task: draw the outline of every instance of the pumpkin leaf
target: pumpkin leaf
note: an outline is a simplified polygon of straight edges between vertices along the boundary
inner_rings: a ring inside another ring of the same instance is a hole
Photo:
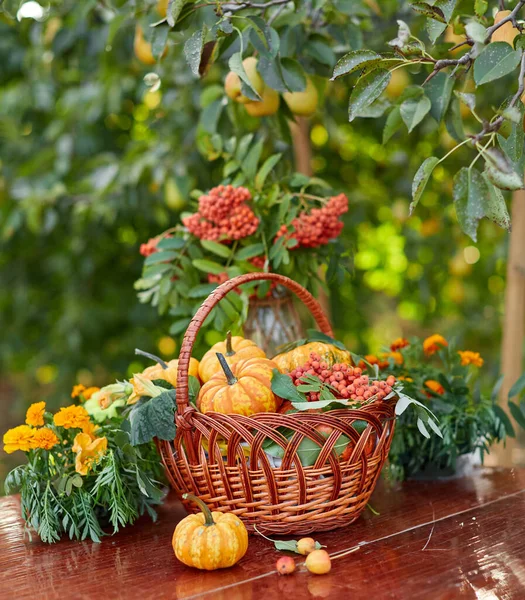
[[[133,407],[128,418],[130,423],[131,435],[131,444],[134,446],[150,442],[155,437],[164,440],[174,440],[176,433],[176,427],[174,421],[176,390],[168,390],[151,399],[141,398]]]
[[[282,398],[298,403],[305,403],[306,399],[304,395],[299,392],[293,382],[290,376],[280,373],[277,369],[273,369],[272,388],[273,393]]]

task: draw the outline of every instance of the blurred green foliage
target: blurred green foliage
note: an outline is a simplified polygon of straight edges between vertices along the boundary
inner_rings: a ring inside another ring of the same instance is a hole
[[[18,419],[30,401],[45,398],[57,404],[65,401],[74,382],[103,385],[145,364],[133,356],[134,347],[161,352],[166,358],[176,354],[177,345],[165,337],[171,320],[138,303],[132,285],[141,272],[140,244],[177,221],[192,188],[207,189],[222,179],[222,161],[208,162],[195,144],[201,108],[221,85],[228,68],[223,62],[215,64],[202,82],[192,75],[183,57],[182,35],[175,34],[166,58],[154,68],[139,63],[133,54],[134,16],[110,20],[103,2],[55,2],[51,15],[40,23],[27,18],[18,23],[3,16],[0,22],[0,282],[0,351],[3,412],[11,423]],[[414,217],[408,218],[412,179],[424,156],[443,156],[452,146],[446,130],[429,119],[410,135],[400,130],[386,146],[382,144],[383,119],[361,119],[347,123],[348,81],[337,80],[324,98],[322,107],[311,120],[314,173],[349,195],[351,210],[345,217],[344,244],[354,252],[354,274],[345,285],[332,290],[332,307],[337,336],[356,352],[375,351],[397,336],[439,332],[458,339],[460,346],[481,352],[486,360],[486,381],[496,375],[505,274],[506,233],[492,224],[483,221],[475,244],[460,231],[451,200],[453,174],[469,155],[463,148],[435,170]],[[358,1],[354,5],[352,46],[380,48],[397,33],[396,16],[422,24],[402,1],[381,2],[380,16]],[[248,118],[237,133],[254,130],[292,159],[290,143],[276,139],[271,124]],[[159,92],[149,92],[143,78],[151,69],[158,73],[162,83]],[[490,86],[481,93],[485,105],[497,104],[498,86]],[[408,77],[420,82],[425,76],[414,67]]]

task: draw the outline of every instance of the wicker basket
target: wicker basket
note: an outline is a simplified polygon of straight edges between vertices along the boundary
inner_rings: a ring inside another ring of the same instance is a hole
[[[349,524],[356,520],[368,502],[388,454],[394,430],[394,402],[376,402],[357,410],[342,409],[319,413],[302,412],[290,414],[262,413],[248,417],[234,414],[200,413],[188,403],[188,366],[196,336],[204,320],[216,304],[230,291],[242,284],[258,280],[274,280],[293,291],[310,311],[322,332],[332,337],[332,329],[319,304],[311,294],[291,279],[272,273],[250,273],[232,279],[219,286],[204,302],[193,318],[184,337],[179,358],[177,392],[176,437],[173,442],[156,441],[170,482],[179,495],[189,492],[199,497],[213,510],[234,513],[242,519],[249,531],[259,530],[264,533],[288,535],[330,530]],[[321,448],[313,466],[303,466],[297,455],[297,450],[305,438]],[[263,449],[263,442],[269,438],[283,448],[282,462],[277,469]],[[341,460],[333,447],[342,433],[355,443],[351,456],[346,460]],[[320,424],[334,428],[328,438],[322,436],[316,429]],[[295,432],[288,440],[277,429],[286,428]],[[361,435],[352,425],[357,421],[361,422]],[[192,512],[196,508],[188,503],[186,508]]]

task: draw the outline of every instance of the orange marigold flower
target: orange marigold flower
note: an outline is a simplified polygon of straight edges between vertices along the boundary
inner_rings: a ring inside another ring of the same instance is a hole
[[[93,440],[87,433],[78,433],[74,439],[73,450],[76,454],[75,469],[80,475],[87,475],[92,466],[104,455],[107,449],[107,438],[105,437],[97,438]]]
[[[426,355],[430,356],[437,352],[443,347],[448,347],[448,342],[444,337],[439,334],[435,334],[426,338],[423,343],[423,348]]]
[[[59,443],[59,440],[56,434],[50,429],[46,427],[38,428],[34,433],[34,443],[35,447],[40,449],[49,450]]]
[[[31,404],[26,413],[26,418],[25,420],[26,424],[31,426],[36,427],[44,425],[44,416],[46,404],[44,401],[40,402]]]
[[[84,400],[89,400],[92,396],[92,395],[100,390],[100,388],[95,386],[92,386],[87,388],[83,391],[82,396]]]
[[[400,381],[414,382],[413,381],[413,379],[411,377],[407,376],[399,376],[396,378]]]
[[[390,348],[392,352],[395,352],[410,345],[409,341],[407,339],[403,338],[398,338],[391,344]]]
[[[467,366],[471,364],[477,367],[482,367],[484,363],[484,359],[481,357],[479,352],[475,352],[466,350],[468,351],[457,351],[461,358],[461,366]]]
[[[96,432],[99,428],[93,423],[90,420],[89,422],[85,424],[82,428],[82,432],[88,435],[94,440],[96,437]]]
[[[19,450],[26,452],[34,448],[35,448],[34,441],[34,436],[35,430],[27,425],[20,425],[7,431],[3,437],[4,451],[9,454]]]
[[[76,398],[82,394],[86,388],[83,384],[78,384],[73,387],[71,394],[71,398]]]
[[[395,364],[400,365],[402,365],[404,361],[403,355],[399,352],[393,352],[395,351],[388,353],[386,353],[383,355],[385,359],[391,358],[393,359]],[[388,367],[388,360],[385,361],[386,363]]]
[[[445,390],[441,384],[437,381],[433,380],[427,380],[424,385],[431,390],[437,394],[441,395],[444,394]],[[431,397],[431,393],[425,392],[428,397]]]
[[[54,416],[54,421],[55,425],[68,429],[73,428],[82,428],[90,421],[89,415],[85,409],[81,406],[71,405],[70,406],[61,408]]]

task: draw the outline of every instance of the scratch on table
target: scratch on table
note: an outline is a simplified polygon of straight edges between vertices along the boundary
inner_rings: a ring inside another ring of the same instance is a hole
[[[436,522],[435,521],[435,512],[432,501],[430,501],[430,505],[432,508],[432,527],[430,533],[426,542],[423,548],[422,547],[422,551],[426,550],[434,531]]]

